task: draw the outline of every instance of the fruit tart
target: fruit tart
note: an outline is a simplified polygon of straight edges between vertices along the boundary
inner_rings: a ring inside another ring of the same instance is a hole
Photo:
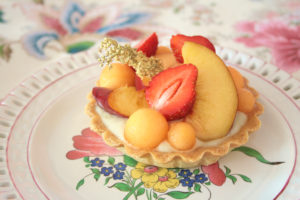
[[[88,97],[89,101],[86,107],[86,112],[91,118],[91,129],[101,135],[108,145],[115,147],[126,154],[143,163],[170,168],[176,167],[185,168],[212,164],[235,148],[246,143],[250,134],[260,127],[260,121],[258,117],[263,111],[262,105],[257,102],[258,95],[257,91],[249,86],[248,81],[235,68],[228,66],[216,55],[214,46],[207,38],[200,36],[187,36],[179,34],[171,37],[170,48],[159,45],[157,34],[153,34],[133,48],[127,44],[123,46],[111,39],[105,37],[100,46],[100,62],[103,68],[99,78]]]

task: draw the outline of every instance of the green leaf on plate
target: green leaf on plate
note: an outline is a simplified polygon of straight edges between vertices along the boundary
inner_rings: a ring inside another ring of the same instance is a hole
[[[193,174],[197,175],[198,173],[199,175],[200,170],[199,169],[195,169],[193,172]]]
[[[124,157],[124,163],[129,166],[134,167],[136,166],[137,162],[137,161],[130,157],[126,155],[124,155],[123,159]]]
[[[95,180],[98,181],[100,177],[100,172],[99,174],[95,174],[94,177]]]
[[[100,174],[100,173],[99,169],[95,168],[91,168],[91,171],[95,174]]]
[[[199,184],[195,184],[194,189],[195,192],[201,192],[201,186]]]
[[[137,192],[137,196],[143,195],[145,193],[145,189],[143,188],[139,188]]]
[[[225,176],[229,175],[231,171],[228,167],[224,165],[225,169],[226,169]]]
[[[115,161],[115,158],[111,157],[108,158],[108,163],[112,165],[114,165]]]
[[[124,183],[117,183],[113,185],[109,188],[114,187],[118,189],[118,190],[126,192],[130,191],[130,186]]]
[[[91,161],[90,161],[88,156],[87,156],[83,158],[84,162],[89,163],[91,163]]]
[[[228,175],[227,178],[231,179],[233,183],[234,185],[237,180],[237,178],[231,175]]]
[[[237,175],[239,176],[246,182],[250,182],[251,183],[252,182],[250,178],[244,175],[240,174]]]
[[[192,194],[194,193],[192,192],[186,192],[176,191],[172,191],[165,194],[175,199],[184,199],[188,197]]]
[[[253,157],[257,159],[259,161],[265,164],[274,165],[276,165],[284,163],[285,162],[272,162],[267,160],[263,157],[261,153],[260,153],[254,149],[249,147],[243,146],[239,147],[238,147],[232,150],[233,151],[239,151],[251,157]]]
[[[105,180],[104,186],[105,184],[106,186],[112,177],[107,177]]]
[[[158,195],[154,192],[153,191],[153,196],[156,200],[157,199]]]
[[[85,182],[84,179],[82,179],[77,183],[76,188],[77,191],[84,183]]]
[[[205,185],[209,185],[207,186],[211,185],[211,182],[205,182]]]

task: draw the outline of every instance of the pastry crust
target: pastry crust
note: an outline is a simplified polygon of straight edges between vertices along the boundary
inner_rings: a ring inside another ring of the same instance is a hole
[[[164,152],[160,152],[156,150],[142,150],[134,147],[126,142],[121,140],[110,131],[107,128],[102,121],[100,115],[96,111],[97,104],[91,92],[88,96],[89,103],[87,105],[85,109],[86,113],[91,117],[91,129],[102,136],[105,142],[109,145],[116,148],[126,154],[132,157],[138,161],[146,164],[169,168],[190,168],[202,165],[208,165],[214,163],[235,148],[245,144],[248,140],[250,134],[260,128],[261,123],[257,116],[263,113],[263,106],[256,101],[259,95],[255,89],[248,86],[248,80],[246,80],[246,88],[254,94],[256,100],[254,108],[251,112],[247,113],[247,121],[238,132],[227,138],[218,145],[217,146],[201,147],[188,151]]]

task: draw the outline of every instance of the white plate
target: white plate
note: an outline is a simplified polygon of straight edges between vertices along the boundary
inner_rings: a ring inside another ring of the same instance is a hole
[[[103,173],[97,182],[94,176],[97,171],[90,176],[91,170],[82,159],[70,160],[66,158],[66,153],[74,148],[72,137],[80,134],[82,130],[88,127],[89,119],[84,113],[84,107],[87,102],[86,97],[100,73],[100,67],[96,64],[97,53],[93,50],[62,59],[57,62],[51,64],[22,82],[4,98],[0,105],[0,199],[100,199],[104,196],[110,199],[122,199],[129,193],[126,188],[109,187],[119,182],[110,178],[106,186],[104,182],[107,178]],[[222,186],[211,184],[198,183],[202,192],[195,192],[195,182],[190,191],[181,184],[174,189],[170,189],[163,194],[154,191],[150,189],[141,189],[139,199],[150,199],[149,195],[163,199],[173,199],[171,191],[179,191],[184,195],[189,195],[188,199],[272,199],[278,197],[278,199],[295,199],[300,196],[299,190],[300,184],[300,170],[298,161],[297,147],[300,141],[300,128],[299,124],[300,114],[300,83],[284,72],[279,70],[274,66],[266,64],[262,61],[244,54],[228,49],[217,48],[217,53],[230,65],[237,67],[241,72],[261,94],[259,101],[265,106],[265,112],[261,117],[262,125],[261,129],[252,135],[246,146],[253,148],[262,154],[267,160],[285,162],[277,165],[270,165],[262,163],[240,152],[233,152],[219,161],[220,168],[225,172],[225,165],[232,171]],[[76,191],[76,185],[84,177],[85,183]],[[123,162],[123,156],[115,157],[115,162]],[[134,168],[127,166],[126,170],[130,173]],[[108,161],[108,157],[104,155],[101,159]],[[236,183],[232,182],[232,176],[236,178]],[[129,199],[135,199],[133,194]],[[176,172],[178,177],[180,172]]]

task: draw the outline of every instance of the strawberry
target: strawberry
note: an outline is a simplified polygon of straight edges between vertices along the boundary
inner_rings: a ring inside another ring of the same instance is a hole
[[[141,42],[136,46],[137,50],[137,51],[141,51],[148,57],[150,57],[154,55],[157,49],[158,43],[158,38],[155,32],[151,34],[148,38]]]
[[[175,35],[173,35],[170,42],[171,47],[176,58],[178,62],[183,63],[183,59],[182,55],[181,50],[183,46],[185,41],[188,41],[196,43],[204,46],[210,49],[215,52],[215,49],[212,43],[206,38],[202,36],[187,36],[179,34]]]
[[[195,99],[195,87],[198,71],[194,65],[190,64],[184,64],[173,68],[169,68],[161,72],[155,76],[153,78],[146,89],[145,93],[148,104],[153,108],[161,112],[165,116],[167,120],[172,120],[179,119],[187,115],[190,110],[191,109]]]

